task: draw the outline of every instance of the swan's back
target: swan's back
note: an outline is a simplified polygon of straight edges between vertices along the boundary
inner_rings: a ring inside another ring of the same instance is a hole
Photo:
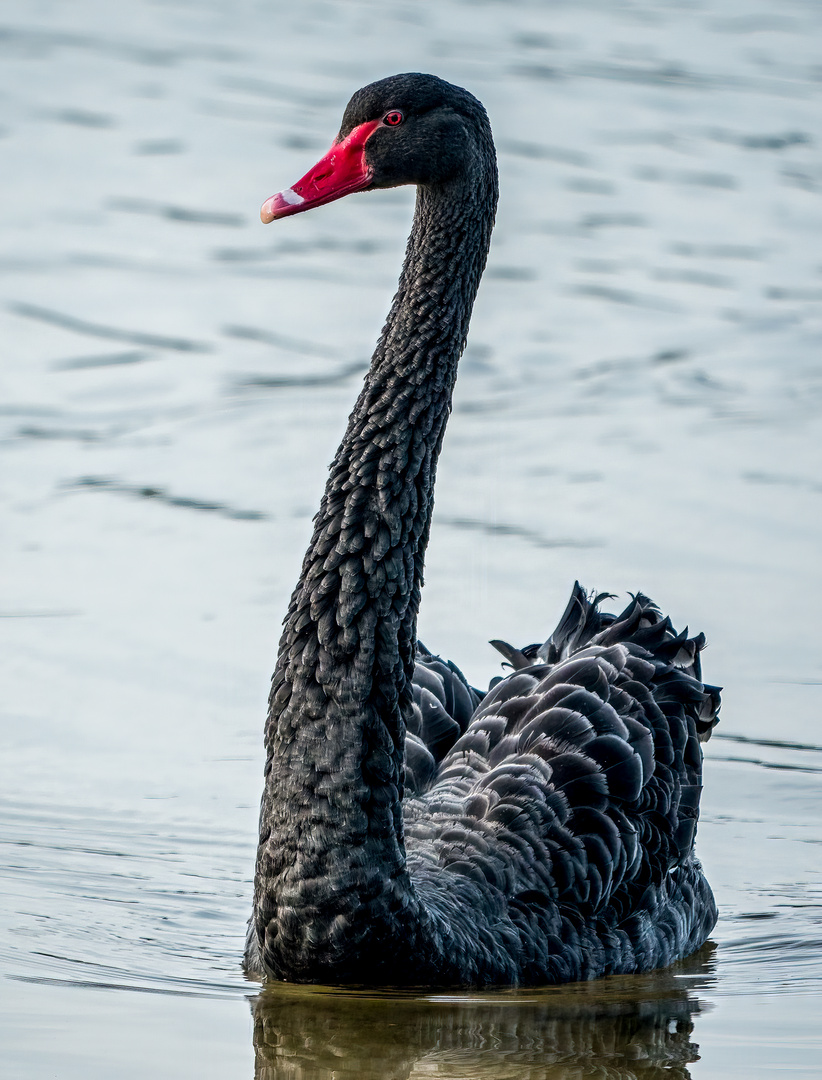
[[[452,723],[456,741],[443,753],[444,719],[429,723],[435,767],[404,805],[409,869],[422,893],[434,893],[459,947],[459,921],[450,907],[485,906],[496,925],[510,924],[510,950],[526,959],[516,981],[552,982],[662,966],[702,943],[716,920],[716,907],[693,851],[701,788],[702,751],[698,741],[709,737],[719,706],[718,689],[702,684],[699,656],[705,638],[676,634],[651,601],[639,594],[619,617],[602,613],[577,585],[558,629],[544,646],[519,650],[497,643],[517,671],[493,685],[464,724],[465,697],[472,692],[453,668],[436,668],[447,697],[457,702]],[[430,685],[435,659],[423,654],[415,678],[416,714],[423,714]],[[413,784],[422,775],[417,748],[411,751]]]

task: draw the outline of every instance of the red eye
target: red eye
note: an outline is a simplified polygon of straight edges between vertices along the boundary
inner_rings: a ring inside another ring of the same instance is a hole
[[[386,114],[384,118],[384,124],[391,126],[396,126],[402,123],[404,117],[400,111],[395,110]]]

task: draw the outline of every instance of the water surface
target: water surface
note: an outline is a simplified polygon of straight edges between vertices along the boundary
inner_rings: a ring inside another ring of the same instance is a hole
[[[0,814],[0,1032],[6,1076],[568,1077],[603,1067],[626,1076],[819,1076],[822,967],[822,667],[818,613],[822,607],[822,256],[820,13],[814,5],[710,1],[697,5],[497,2],[279,4],[137,0],[121,10],[94,0],[65,5],[7,0],[0,19],[0,229],[0,498],[3,548]],[[488,638],[528,643],[548,636],[577,576],[588,588],[649,592],[676,621],[707,633],[706,675],[726,687],[722,725],[708,747],[699,847],[723,914],[702,954],[665,973],[566,989],[490,994],[379,995],[249,984],[238,968],[254,858],[264,705],[279,629],[326,473],[395,285],[413,202],[408,190],[362,195],[264,229],[256,216],[262,199],[297,179],[329,144],[352,89],[396,70],[430,70],[472,89],[488,106],[498,143],[503,198],[440,467],[420,635],[480,684],[499,671]]]

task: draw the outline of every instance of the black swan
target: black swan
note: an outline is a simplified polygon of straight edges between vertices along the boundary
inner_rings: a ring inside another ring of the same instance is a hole
[[[282,980],[341,984],[475,986],[560,983],[662,967],[700,948],[717,920],[714,899],[693,849],[701,788],[702,747],[716,719],[719,689],[702,684],[699,654],[705,638],[677,634],[648,598],[639,593],[618,617],[599,610],[605,594],[588,597],[577,584],[558,627],[544,645],[518,649],[496,641],[513,671],[481,695],[454,666],[430,654],[417,640],[416,628],[436,469],[470,314],[487,256],[497,201],[497,168],[489,120],[480,102],[466,91],[431,75],[405,74],[381,80],[353,94],[330,152],[298,183],[264,202],[263,222],[295,214],[360,190],[416,184],[415,215],[398,289],[330,474],[281,637],[265,733],[267,755],[253,902],[245,959],[247,971]]]

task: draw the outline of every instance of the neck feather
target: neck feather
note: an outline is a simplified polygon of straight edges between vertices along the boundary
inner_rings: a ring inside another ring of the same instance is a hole
[[[257,926],[268,967],[293,964],[295,951],[316,968],[318,950],[332,957],[344,947],[333,935],[343,935],[351,949],[352,926],[339,913],[347,906],[362,913],[363,927],[375,925],[374,906],[386,902],[407,904],[401,804],[406,714],[410,708],[417,617],[432,507],[436,465],[449,412],[459,357],[464,347],[471,310],[487,255],[496,202],[496,169],[485,167],[486,181],[419,190],[415,216],[399,286],[363,387],[334,460],[297,587],[292,595],[272,684],[266,739],[268,756],[256,885]],[[299,926],[283,925],[285,910],[301,911]]]

